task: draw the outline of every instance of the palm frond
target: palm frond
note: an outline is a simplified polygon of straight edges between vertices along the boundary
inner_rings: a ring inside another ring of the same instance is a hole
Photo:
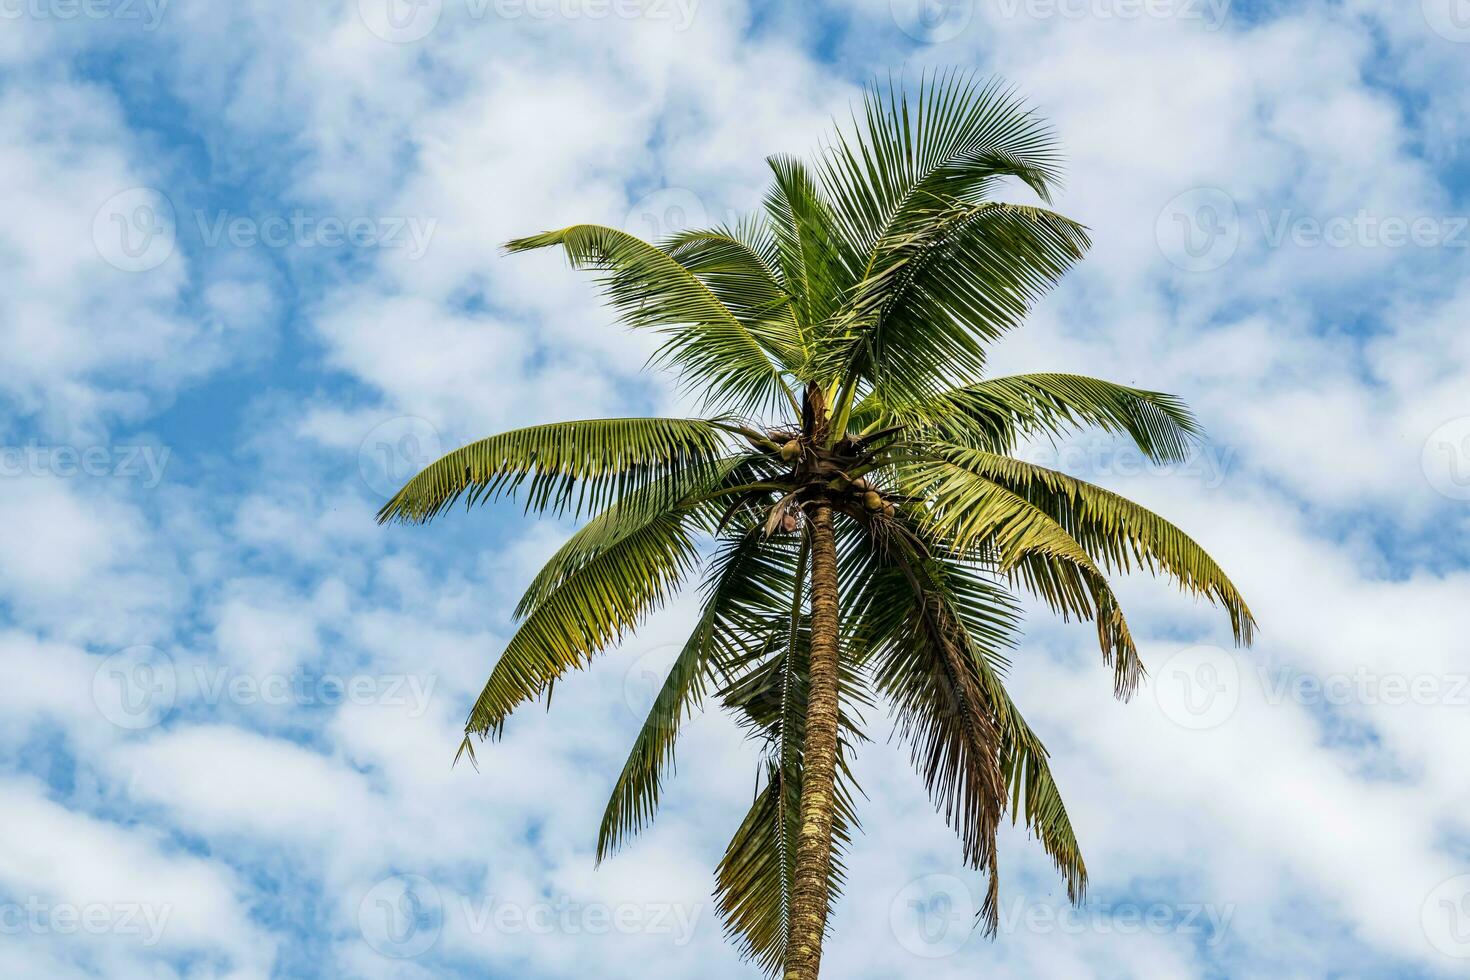
[[[378,512],[378,522],[426,523],[465,496],[466,507],[524,490],[527,510],[561,512],[599,509],[635,488],[668,475],[693,469],[707,471],[720,453],[724,431],[715,423],[698,419],[623,418],[555,423],[514,430],[466,445],[443,456],[408,481]]]
[[[1094,620],[1105,664],[1113,668],[1115,693],[1123,700],[1132,696],[1145,672],[1121,608],[1103,572],[1085,550],[1056,520],[1020,495],[944,457],[907,468],[905,489],[926,501],[922,517],[928,529],[958,551],[989,562],[1045,602],[1065,620],[1074,617]]]
[[[1035,300],[1058,281],[1084,253],[1090,241],[1080,225],[1046,209],[993,202],[975,204],[956,203],[935,211],[932,222],[884,245],[866,277],[855,287],[842,337],[832,334],[823,362],[828,373],[836,372],[831,362],[841,359],[843,372],[857,372],[880,397],[893,402],[932,398],[950,383],[981,375],[988,345],[1021,322]]]
[[[869,253],[878,251],[884,241],[926,222],[934,208],[954,201],[975,202],[1005,176],[1021,180],[1046,201],[1060,178],[1060,155],[1057,142],[1049,127],[998,81],[980,82],[971,74],[951,70],[922,76],[912,101],[900,85],[870,86],[865,94],[863,112],[850,135],[840,133],[822,168],[822,184],[850,229],[849,236]]]
[[[684,515],[675,513],[658,518],[626,537],[571,574],[562,585],[540,602],[515,632],[474,705],[466,725],[466,733],[488,737],[498,735],[508,714],[520,703],[536,698],[567,670],[585,667],[595,654],[621,639],[649,613],[667,600],[699,558],[696,543]]]
[[[771,349],[729,310],[701,279],[664,250],[620,230],[596,225],[579,225],[511,241],[505,246],[511,253],[561,245],[574,267],[598,271],[600,286],[624,322],[634,328],[654,328],[666,336],[654,360],[675,365],[684,384],[696,385],[709,404],[721,405],[736,413],[771,407],[781,401],[795,403],[776,350]]]
[[[1246,646],[1253,640],[1255,621],[1240,592],[1217,563],[1205,550],[1175,525],[1125,497],[1063,473],[1020,460],[966,447],[951,446],[942,448],[949,460],[967,471],[1008,489],[1048,515],[1100,565],[1110,572],[1130,572],[1136,569],[1167,574],[1189,593],[1221,606],[1229,616],[1235,641]]]
[[[1000,453],[1014,452],[1020,439],[1037,436],[1054,438],[1088,426],[1128,436],[1148,459],[1162,463],[1185,461],[1202,434],[1197,419],[1177,397],[1165,393],[1133,388],[1084,376],[1070,374],[1046,373],[992,378],[944,393],[928,402],[889,413],[933,427],[947,441]]]
[[[749,529],[725,545],[711,563],[702,614],[661,686],[609,799],[599,833],[596,858],[603,860],[652,821],[661,796],[666,773],[673,769],[675,745],[683,717],[701,705],[708,683],[728,671],[734,662],[749,654],[748,645],[769,632],[779,617],[791,580],[791,555],[769,546],[756,529]]]
[[[781,278],[777,242],[766,222],[750,219],[729,227],[686,231],[675,236],[661,245],[674,259],[704,282],[714,296],[761,341],[763,347],[773,353],[784,368],[791,370],[803,360],[803,343],[791,296]]]

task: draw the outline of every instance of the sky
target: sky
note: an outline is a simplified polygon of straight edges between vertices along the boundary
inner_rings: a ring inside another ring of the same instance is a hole
[[[1230,572],[1261,624],[1255,647],[1235,651],[1224,615],[1144,576],[1119,585],[1151,679],[1132,703],[1115,702],[1090,629],[1032,609],[1007,683],[1046,744],[1091,873],[1088,903],[1072,910],[1041,849],[1018,828],[1002,836],[1002,928],[992,942],[973,928],[983,887],[878,716],[855,765],[868,799],[824,964],[830,977],[1454,977],[1470,969],[1470,403],[1470,120],[1470,3],[1458,0],[855,0],[795,5],[706,0],[0,0],[0,344],[0,977],[33,978],[757,977],[721,935],[711,874],[756,785],[758,750],[717,712],[690,723],[656,824],[597,868],[595,831],[614,776],[695,607],[689,595],[558,689],[549,710],[527,706],[473,767],[452,764],[466,712],[509,633],[515,598],[571,525],[504,506],[456,512],[427,527],[378,528],[372,515],[395,486],[440,452],[503,429],[557,419],[692,412],[667,376],[642,370],[653,341],[617,326],[588,281],[553,254],[502,255],[506,239],[586,220],[656,237],[758,208],[771,153],[813,154],[870,81],[948,65],[1004,78],[1053,124],[1068,156],[1060,210],[1091,228],[1093,251],[991,356],[995,372],[1074,371],[1181,395],[1209,433],[1189,462],[1158,470],[1100,433],[1027,448],[1028,456],[1128,494],[1189,530]]]

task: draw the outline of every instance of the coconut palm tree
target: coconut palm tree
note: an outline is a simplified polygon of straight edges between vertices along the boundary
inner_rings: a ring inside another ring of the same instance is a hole
[[[613,789],[596,843],[599,862],[651,822],[663,793],[683,718],[710,698],[732,711],[762,749],[759,788],[716,871],[718,910],[744,955],[792,980],[817,978],[827,918],[859,820],[850,757],[865,737],[864,711],[885,705],[935,805],[958,834],[965,863],[989,876],[980,923],[993,936],[998,922],[997,831],[1008,811],[1040,841],[1078,902],[1088,881],[1085,865],[1041,742],[1010,699],[1002,679],[1018,633],[1017,592],[1035,596],[1065,618],[1093,621],[1117,696],[1129,697],[1145,671],[1107,575],[1143,567],[1224,608],[1238,643],[1249,643],[1254,620],[1222,569],[1179,528],[1115,493],[1016,457],[1025,442],[1091,426],[1130,440],[1153,461],[1182,460],[1199,434],[1191,413],[1173,396],[1064,373],[986,377],[986,352],[1083,253],[1089,242],[1082,226],[1044,207],[996,202],[991,195],[1007,178],[1049,203],[1060,172],[1051,131],[1004,88],[952,73],[923,78],[912,98],[894,85],[871,88],[850,132],[840,132],[814,165],[776,156],[762,213],[732,226],[683,232],[655,245],[610,227],[579,225],[510,242],[510,252],[560,246],[575,268],[590,269],[625,324],[663,338],[655,359],[700,398],[702,418],[630,418],[550,423],[508,432],[461,447],[424,469],[381,509],[380,521],[428,522],[462,499],[468,506],[515,494],[535,513],[592,515],[534,578],[516,610],[519,625],[469,715],[461,753],[502,732],[509,713],[629,634],[704,565],[699,619],[665,679]]]

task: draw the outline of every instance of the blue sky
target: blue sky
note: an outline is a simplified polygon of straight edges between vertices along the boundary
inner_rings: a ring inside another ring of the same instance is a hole
[[[1155,472],[1100,435],[1031,448],[1032,457],[1128,493],[1192,531],[1232,574],[1262,623],[1256,647],[1234,652],[1224,618],[1145,578],[1121,586],[1152,680],[1131,704],[1114,703],[1089,630],[1030,610],[1010,684],[1048,746],[1092,875],[1089,905],[1071,912],[1038,847],[1018,831],[1004,838],[1002,934],[989,943],[970,928],[983,887],[882,727],[856,763],[869,799],[826,966],[833,977],[1451,977],[1470,964],[1470,653],[1470,332],[1470,134],[1460,96],[1470,82],[1470,5],[1461,0],[963,0],[784,5],[703,0],[237,0],[16,0],[0,3],[0,254],[9,273],[1,298],[0,533],[0,975],[8,977],[512,977],[756,975],[721,938],[711,873],[755,785],[757,752],[718,714],[691,723],[657,824],[622,855],[594,868],[594,833],[615,770],[694,607],[680,600],[480,753],[480,770],[450,765],[465,712],[507,635],[514,598],[568,526],[501,507],[456,514],[428,528],[377,528],[371,517],[390,488],[437,452],[509,427],[562,418],[693,411],[663,376],[641,372],[651,341],[622,330],[557,256],[499,254],[507,238],[585,219],[654,235],[758,207],[768,153],[811,153],[871,77],[952,64],[1007,78],[1053,122],[1069,154],[1061,210],[1092,228],[1094,252],[993,355],[995,371],[1072,370],[1180,394],[1198,411],[1211,437],[1189,464]]]

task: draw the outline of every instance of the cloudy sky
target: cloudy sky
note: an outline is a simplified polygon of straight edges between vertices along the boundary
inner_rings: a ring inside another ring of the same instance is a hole
[[[1190,463],[1155,472],[1109,440],[1087,434],[1033,456],[1134,496],[1192,531],[1233,575],[1262,624],[1255,649],[1231,651],[1225,618],[1143,578],[1122,587],[1153,680],[1131,704],[1115,703],[1090,630],[1032,611],[1009,682],[1048,745],[1092,874],[1088,906],[1071,912],[1038,847],[1018,831],[1004,838],[1001,935],[971,934],[980,881],[882,727],[858,760],[865,820],[826,964],[831,977],[1451,977],[1470,964],[1470,333],[1470,120],[1470,3],[1454,0],[879,0],[771,5],[733,0],[0,0],[0,341],[0,511],[0,975],[7,977],[755,977],[720,935],[711,873],[755,786],[757,754],[726,718],[703,715],[687,729],[678,777],[651,832],[598,869],[591,848],[607,791],[692,606],[680,602],[480,753],[480,770],[450,764],[467,707],[504,641],[519,588],[568,528],[502,507],[455,514],[427,528],[377,528],[371,516],[388,491],[440,450],[513,426],[571,417],[685,412],[666,377],[641,372],[650,341],[618,329],[587,283],[554,255],[502,256],[507,238],[583,220],[655,236],[754,208],[770,153],[811,153],[872,77],[952,64],[1007,78],[1055,124],[1070,159],[1061,210],[1092,228],[1094,252],[994,355],[997,371],[1072,370],[1181,394],[1211,436]]]

